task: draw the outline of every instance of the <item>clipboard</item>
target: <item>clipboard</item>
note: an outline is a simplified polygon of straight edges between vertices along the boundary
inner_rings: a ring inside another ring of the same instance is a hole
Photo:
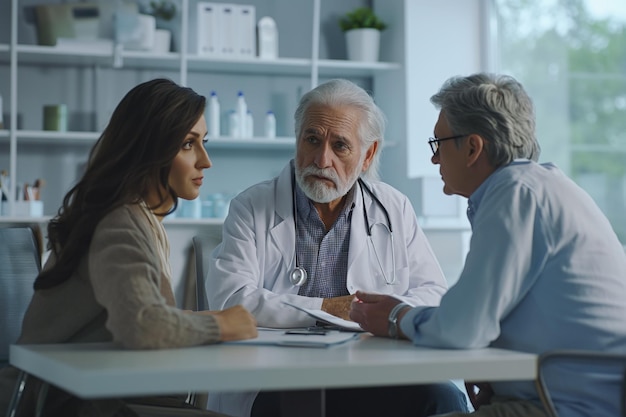
[[[359,332],[364,332],[364,330],[355,322],[339,318],[324,311],[320,310],[307,309],[291,303],[283,301],[283,303],[306,313],[317,320],[328,324],[336,327],[340,330],[344,331]]]
[[[227,342],[227,344],[248,345],[268,345],[288,347],[302,347],[325,348],[345,343],[359,338],[359,334],[352,332],[344,332],[336,330],[288,329],[258,328],[258,338]]]

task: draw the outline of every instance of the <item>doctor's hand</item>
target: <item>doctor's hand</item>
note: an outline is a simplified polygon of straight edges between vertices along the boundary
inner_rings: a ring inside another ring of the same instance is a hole
[[[252,314],[241,305],[237,305],[221,311],[211,311],[210,313],[216,317],[220,333],[220,341],[230,341],[254,338],[258,336],[256,320]]]
[[[388,320],[391,310],[401,301],[388,295],[365,293],[357,290],[356,297],[352,303],[350,313],[350,318],[361,326],[365,330],[377,336],[389,337],[389,325]],[[399,314],[397,323],[399,324],[401,318],[407,309]],[[399,337],[406,338],[400,330],[398,325]]]
[[[349,316],[350,308],[351,303],[354,298],[354,295],[349,295],[345,296],[335,297],[329,298],[325,298],[322,303],[321,309],[328,313],[346,320],[350,320]]]

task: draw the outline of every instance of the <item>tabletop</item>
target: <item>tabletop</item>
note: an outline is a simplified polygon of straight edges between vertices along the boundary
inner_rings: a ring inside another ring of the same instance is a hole
[[[363,333],[357,340],[325,348],[292,347],[222,344],[163,350],[125,350],[112,343],[36,345],[11,345],[10,363],[24,371],[83,398],[93,398],[138,395],[176,394],[189,392],[327,388],[431,383],[455,379],[484,381],[509,380],[535,380],[537,355],[491,348],[466,350],[434,349],[413,346],[409,341],[375,337]]]

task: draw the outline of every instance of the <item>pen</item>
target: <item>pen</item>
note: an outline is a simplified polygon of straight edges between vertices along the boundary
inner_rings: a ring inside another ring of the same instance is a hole
[[[306,329],[301,329],[289,330],[284,333],[286,335],[326,335],[328,331],[321,329],[314,329],[308,328]]]

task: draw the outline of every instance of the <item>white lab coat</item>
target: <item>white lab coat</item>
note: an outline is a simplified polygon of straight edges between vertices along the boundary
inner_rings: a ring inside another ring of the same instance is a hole
[[[228,215],[224,222],[222,243],[212,252],[206,282],[206,288],[210,309],[217,310],[240,304],[253,313],[259,326],[284,328],[312,326],[316,320],[282,302],[286,301],[311,309],[320,309],[324,299],[297,295],[299,288],[291,284],[288,277],[295,266],[295,227],[293,217],[293,196],[291,162],[276,178],[254,185],[241,193],[231,201]],[[369,187],[387,209],[390,218],[395,252],[395,267],[392,262],[390,234],[384,226],[388,224],[383,210],[368,194],[357,189],[355,195],[355,206],[352,213],[348,260],[347,289],[351,294],[359,290],[368,292],[390,294],[414,306],[437,306],[447,287],[446,280],[427,240],[417,223],[415,212],[407,197],[389,185],[381,182],[367,182]],[[209,409],[236,416],[249,416],[256,393],[209,393]],[[363,211],[364,203],[372,231],[373,244],[367,234]],[[387,279],[383,275],[372,245],[374,245]],[[394,285],[386,284],[393,278],[393,268],[397,277]]]

